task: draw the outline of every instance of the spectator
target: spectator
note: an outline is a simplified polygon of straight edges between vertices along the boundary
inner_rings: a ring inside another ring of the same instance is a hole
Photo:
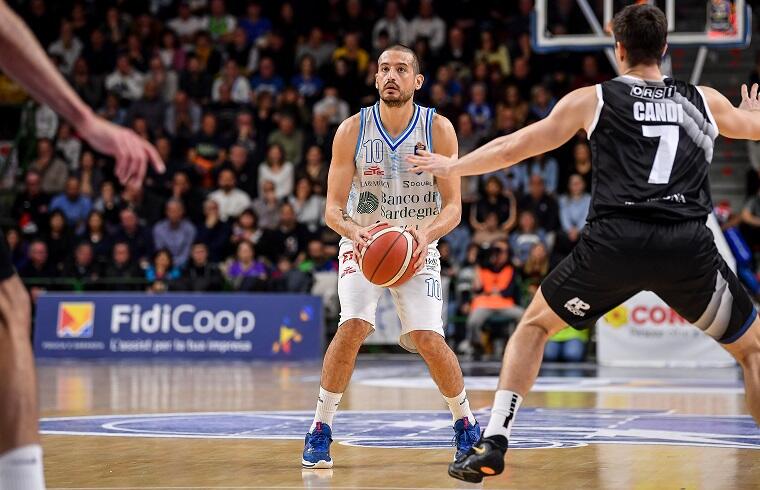
[[[81,229],[92,208],[92,203],[90,198],[81,194],[81,186],[79,178],[71,176],[67,179],[65,187],[65,192],[59,194],[52,199],[50,206],[50,210],[61,210],[66,218],[68,225],[76,229]]]
[[[472,119],[475,129],[479,131],[485,130],[489,128],[493,119],[493,112],[490,106],[487,102],[487,98],[486,87],[482,83],[473,85],[471,91],[471,101],[467,106],[466,111]]]
[[[103,217],[98,211],[91,211],[87,218],[85,228],[78,238],[80,243],[88,243],[91,247],[95,260],[98,264],[102,264],[106,262],[112,247],[111,237],[105,227],[105,222]]]
[[[262,252],[271,262],[275,262],[278,257],[283,255],[295,262],[298,262],[299,256],[305,251],[306,245],[311,235],[306,227],[297,221],[295,211],[290,203],[284,203],[280,206],[279,223],[275,229],[266,231],[262,239],[263,248]]]
[[[73,256],[65,265],[61,275],[65,278],[72,278],[80,282],[85,289],[93,289],[94,284],[99,280],[99,269],[96,263],[92,246],[86,242],[81,242],[75,247]]]
[[[176,72],[181,72],[185,67],[187,60],[187,54],[185,49],[180,45],[178,37],[174,30],[170,29],[165,29],[161,35],[161,44],[157,52],[157,55],[166,73],[175,75],[176,82]],[[165,97],[164,100],[171,100],[172,97]],[[153,66],[151,61],[151,71],[153,71]]]
[[[313,57],[307,54],[300,58],[299,67],[299,73],[291,79],[291,84],[298,92],[300,96],[304,98],[312,103],[321,92],[324,84],[322,80],[316,73],[317,67]]]
[[[325,41],[323,33],[321,28],[317,26],[313,26],[310,31],[306,42],[299,45],[296,50],[296,59],[300,60],[307,56],[311,57],[314,61],[317,70],[323,68],[331,59],[335,48],[334,44]]]
[[[601,83],[607,80],[605,76],[599,72],[598,62],[595,55],[590,54],[585,56],[584,56],[581,64],[582,70],[580,74],[575,76],[572,84],[570,88],[572,90]]]
[[[70,82],[74,90],[84,101],[88,106],[94,109],[98,109],[103,101],[103,86],[96,74],[91,74],[91,69],[87,61],[83,58],[79,58],[74,65],[70,79]],[[107,65],[104,70],[110,71],[113,66]]]
[[[46,232],[42,235],[47,246],[47,255],[50,265],[58,271],[62,269],[64,263],[69,257],[73,248],[73,237],[70,229],[66,224],[66,216],[59,210],[55,210],[50,213],[48,226]]]
[[[400,44],[409,45],[409,25],[405,18],[401,14],[397,1],[390,0],[385,5],[384,17],[378,20],[374,25],[372,31],[372,42],[374,49],[380,46],[379,40],[381,33],[386,32],[389,44]]]
[[[90,35],[89,42],[85,45],[80,59],[85,63],[79,66],[80,73],[84,71],[88,72],[95,76],[99,82],[102,82],[102,78],[113,70],[116,58],[116,47],[106,36],[102,30],[98,29],[94,29]],[[74,72],[76,76],[78,59],[74,66]]]
[[[521,287],[522,291],[521,298],[521,304],[527,306],[530,302],[537,291],[541,283],[548,274],[550,267],[549,256],[546,248],[543,243],[539,242],[533,245],[526,260],[522,270]]]
[[[308,242],[304,259],[299,265],[299,270],[305,273],[332,272],[338,272],[338,261],[326,255],[324,244],[318,239],[314,238]]]
[[[183,91],[178,91],[175,95],[172,104],[168,106],[165,116],[163,120],[164,128],[169,135],[178,139],[189,140],[196,133],[200,130],[201,124],[202,111],[199,105],[194,101],[188,98],[188,94]]]
[[[269,274],[264,263],[257,260],[254,245],[248,241],[242,241],[237,245],[235,257],[229,260],[223,269],[227,279],[232,285],[235,290],[244,291],[261,291],[267,289],[267,281]]]
[[[318,195],[326,196],[328,168],[324,161],[322,149],[318,145],[313,145],[307,148],[305,162],[297,174],[298,178],[307,177],[311,183],[313,192]]]
[[[121,98],[131,101],[137,101],[143,94],[144,76],[133,68],[129,58],[126,54],[122,54],[117,57],[116,68],[105,80],[105,88],[110,92],[115,94]]]
[[[257,74],[252,77],[251,82],[251,87],[253,91],[257,96],[263,92],[268,92],[275,96],[281,92],[285,86],[282,77],[281,77],[275,73],[275,65],[271,58],[265,57],[260,60]]]
[[[259,147],[257,140],[258,136],[253,120],[253,115],[246,110],[237,112],[235,127],[231,139],[234,145],[241,145],[247,152],[246,157],[249,158],[258,153]],[[241,187],[245,189],[243,183],[240,179]],[[254,193],[250,195],[255,195],[255,191]]]
[[[511,191],[505,190],[501,181],[496,176],[490,176],[486,181],[484,198],[477,202],[477,204],[471,208],[470,220],[470,224],[474,231],[484,230],[486,218],[489,214],[493,214],[499,227],[503,232],[507,233],[513,229],[517,220],[517,211],[516,200]]]
[[[311,233],[315,233],[320,226],[324,225],[325,203],[325,197],[313,193],[311,181],[306,177],[301,177],[296,183],[295,194],[288,199],[296,214],[298,222],[304,224],[308,228]]]
[[[160,96],[158,85],[155,80],[148,78],[144,84],[144,89],[141,98],[132,103],[127,114],[127,123],[131,125],[137,118],[141,118],[145,120],[150,131],[154,134],[158,132],[163,126],[167,109],[167,105]]]
[[[511,60],[507,48],[502,44],[497,45],[492,32],[488,31],[483,31],[480,35],[480,48],[475,53],[475,62],[484,62],[490,67],[494,67],[500,72],[502,76],[508,76],[512,73]]]
[[[232,16],[227,14],[224,0],[210,0],[210,14],[202,19],[202,28],[210,33],[211,37],[218,42],[228,43],[231,39],[231,35],[236,25],[236,19]]]
[[[279,145],[284,152],[285,160],[297,166],[301,162],[304,139],[303,133],[296,127],[296,123],[294,117],[289,114],[282,114],[279,119],[278,124],[278,129],[269,134],[268,145]]]
[[[508,233],[503,228],[499,226],[499,222],[498,215],[494,212],[488,212],[484,221],[475,232],[472,238],[472,243],[484,248],[488,248],[492,244],[499,240],[506,240],[508,237]]]
[[[109,181],[103,181],[101,185],[100,192],[93,205],[93,209],[102,214],[108,228],[114,230],[119,226],[120,199],[115,190],[113,182]]]
[[[273,229],[277,227],[279,223],[279,207],[282,201],[277,198],[275,184],[270,180],[260,181],[262,187],[258,198],[253,202],[252,207],[255,213],[259,218],[261,228],[266,229]]]
[[[23,238],[19,229],[17,228],[11,228],[6,231],[5,236],[6,243],[10,254],[11,261],[16,271],[22,270],[26,265],[28,261],[28,245]]]
[[[340,98],[338,94],[338,90],[334,87],[326,87],[323,98],[314,104],[313,111],[315,116],[319,115],[327,118],[329,124],[334,125],[340,124],[344,120],[348,118],[350,114],[350,109],[348,103]]]
[[[194,225],[184,217],[185,211],[184,206],[180,200],[173,198],[167,202],[165,209],[166,218],[156,224],[153,228],[153,240],[154,244],[157,249],[166,249],[170,251],[172,256],[172,261],[179,267],[185,264],[189,256],[191,244],[195,241],[196,229]]]
[[[589,336],[589,330],[577,330],[571,327],[567,327],[550,338],[546,344],[543,359],[546,362],[557,362],[561,361],[568,362],[582,362],[585,357]]]
[[[55,149],[56,152],[62,155],[68,166],[69,170],[73,171],[77,169],[82,151],[82,144],[81,140],[73,135],[71,126],[67,121],[62,121],[58,128],[58,132],[56,140]]]
[[[540,120],[546,118],[554,107],[556,103],[556,100],[549,91],[548,88],[542,85],[533,86],[531,93],[532,97],[532,102],[530,108],[530,116],[535,119]]]
[[[520,91],[516,85],[511,84],[506,87],[503,107],[511,109],[517,123],[517,125],[522,126],[526,121],[530,112],[530,106],[527,101],[521,98]]]
[[[212,80],[212,76],[205,71],[198,56],[193,54],[188,56],[186,68],[180,75],[179,85],[179,89],[184,92],[194,101],[204,105],[209,99],[211,94]]]
[[[345,34],[344,39],[344,44],[333,52],[333,60],[345,60],[353,69],[353,73],[361,74],[367,70],[369,62],[369,53],[361,47],[360,43],[359,34],[355,32],[350,32]]]
[[[562,229],[567,235],[571,242],[577,242],[581,231],[585,225],[591,201],[591,196],[585,192],[585,183],[579,174],[574,174],[570,176],[569,185],[569,193],[560,197],[559,204],[560,220]]]
[[[226,157],[226,142],[223,136],[218,130],[216,117],[210,113],[205,113],[202,119],[201,128],[199,133],[195,135],[191,141],[191,146],[189,158],[196,172],[201,177],[201,186],[205,189],[210,189],[213,185],[213,170],[219,165],[223,163]]]
[[[230,88],[231,100],[237,104],[245,104],[249,102],[251,89],[248,81],[240,72],[237,62],[232,59],[228,59],[224,65],[224,70],[220,76],[213,83],[211,94],[211,99],[218,102],[220,99],[220,88],[223,84],[227,84]]]
[[[99,189],[103,181],[103,174],[100,168],[96,164],[95,157],[92,151],[87,150],[82,153],[78,166],[78,170],[74,173],[80,181],[81,191],[82,195],[92,199],[97,190]]]
[[[125,208],[119,213],[120,221],[120,225],[115,233],[113,238],[115,242],[124,242],[129,244],[130,250],[130,256],[140,264],[147,264],[149,258],[153,253],[154,249],[152,235],[146,227],[140,225],[137,214],[131,208]]]
[[[535,215],[531,210],[520,211],[520,213],[518,229],[510,236],[510,246],[514,253],[514,258],[513,263],[520,268],[527,260],[531,250],[535,245],[540,243],[546,246],[546,234],[544,230],[538,226]]]
[[[35,235],[44,228],[50,201],[50,196],[43,191],[41,187],[41,177],[39,173],[33,170],[29,170],[25,177],[25,183],[24,190],[16,195],[12,208],[11,213],[16,224],[25,235]]]
[[[180,1],[178,8],[178,16],[168,21],[167,26],[175,33],[179,36],[181,42],[186,45],[190,45],[195,34],[204,28],[202,19],[193,15],[188,1]]]
[[[272,274],[272,286],[273,290],[278,291],[296,293],[311,293],[315,281],[312,274],[301,270],[295,267],[293,263],[288,257],[283,256],[278,259],[276,269]]]
[[[68,173],[66,163],[61,159],[54,155],[52,143],[49,139],[43,138],[37,140],[37,155],[34,161],[31,163],[29,168],[41,176],[41,191],[48,194],[56,194],[63,191],[66,184]]]
[[[25,266],[19,270],[19,275],[25,279],[48,279],[57,276],[57,272],[53,264],[49,261],[47,245],[43,240],[35,240],[30,245],[28,251],[28,260]]]
[[[126,125],[127,119],[127,110],[121,107],[121,102],[118,95],[114,93],[108,93],[106,96],[103,107],[98,110],[98,114],[102,117],[115,124],[120,125]]]
[[[200,69],[204,71],[210,76],[213,76],[220,71],[223,59],[221,54],[213,43],[209,33],[206,31],[199,31],[195,36],[194,48],[193,52],[200,65]]]
[[[262,9],[259,2],[249,2],[246,9],[246,16],[239,20],[239,24],[245,31],[250,42],[254,43],[262,36],[270,32],[272,28],[272,24],[270,20],[262,15]]]
[[[219,206],[221,219],[226,222],[229,218],[235,218],[251,205],[251,200],[248,194],[236,187],[236,182],[235,173],[229,169],[224,169],[219,173],[218,184],[219,189],[213,192],[209,195],[209,199],[216,201]]]
[[[248,151],[245,145],[238,142],[231,146],[229,152],[229,158],[220,169],[219,173],[225,170],[231,171],[236,181],[237,187],[246,194],[249,198],[257,195],[258,191],[257,186],[257,174],[250,161],[248,155]]]
[[[559,172],[559,164],[555,158],[547,154],[535,155],[529,162],[522,163],[526,167],[526,172],[522,173],[523,181],[523,188],[522,192],[526,194],[530,192],[530,176],[536,175],[540,177],[544,183],[545,189],[548,194],[554,195],[558,192]]]
[[[481,338],[483,327],[490,318],[497,316],[516,322],[522,317],[524,310],[518,304],[517,272],[510,262],[509,245],[503,240],[496,243],[489,251],[488,261],[482,266],[477,266],[473,284],[474,297],[471,304],[471,310],[467,320],[467,326],[468,341],[460,346],[460,351],[471,352],[475,346],[481,345]]]
[[[554,232],[560,228],[558,205],[555,199],[546,193],[544,182],[540,175],[530,175],[529,181],[528,192],[519,202],[517,207],[521,210],[530,210],[536,218],[538,226],[549,232]]]
[[[438,53],[444,45],[446,38],[446,25],[444,21],[434,13],[433,0],[421,0],[419,6],[419,14],[409,23],[409,39],[415,39],[424,38],[428,41],[430,48],[434,53]]]
[[[286,160],[283,148],[278,144],[271,144],[268,148],[265,161],[260,164],[258,170],[259,194],[263,195],[264,182],[270,182],[274,184],[275,188],[275,196],[280,200],[288,197],[293,191],[294,167],[292,163]]]
[[[190,259],[183,269],[180,277],[174,284],[172,289],[197,292],[206,292],[221,291],[224,289],[225,281],[221,271],[217,264],[209,262],[209,251],[205,243],[195,242],[192,247]]]
[[[116,242],[112,249],[111,260],[107,263],[103,269],[102,277],[106,289],[114,291],[132,291],[141,289],[138,285],[143,276],[142,272],[132,258],[129,244],[125,242]]]
[[[177,280],[180,276],[180,269],[174,265],[172,254],[168,249],[160,248],[154,253],[151,263],[147,268],[145,272],[145,278],[149,283],[148,292],[163,292],[168,290],[171,282]]]
[[[72,24],[67,20],[62,20],[60,27],[60,37],[48,47],[48,54],[59,57],[61,61],[58,66],[60,70],[63,74],[68,76],[72,71],[75,62],[79,57],[83,50],[83,44],[74,34]]]
[[[217,263],[223,260],[227,256],[231,239],[231,228],[230,224],[222,220],[219,213],[219,206],[217,202],[208,198],[203,204],[204,219],[198,228],[197,242],[203,242],[207,247],[208,253],[211,261]]]
[[[581,176],[584,181],[586,190],[591,188],[592,168],[591,154],[589,146],[584,141],[579,141],[574,147],[574,163],[572,169],[572,173],[575,173]]]
[[[249,241],[254,245],[258,245],[264,233],[264,230],[260,228],[258,222],[259,220],[256,214],[253,210],[248,209],[239,215],[232,228],[232,234],[230,240],[235,245],[241,241]]]

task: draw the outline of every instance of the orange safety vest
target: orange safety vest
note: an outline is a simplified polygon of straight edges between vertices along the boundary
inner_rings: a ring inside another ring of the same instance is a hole
[[[492,309],[509,308],[515,306],[515,302],[513,298],[489,294],[493,292],[499,292],[507,288],[513,279],[515,269],[511,266],[507,266],[497,273],[485,268],[478,268],[477,272],[484,292],[473,298],[471,305],[471,309],[486,308]]]

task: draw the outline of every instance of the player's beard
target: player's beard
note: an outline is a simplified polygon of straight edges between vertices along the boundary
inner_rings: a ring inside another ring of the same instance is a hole
[[[405,92],[398,88],[397,87],[398,95],[390,97],[383,95],[381,90],[380,96],[381,100],[389,107],[395,108],[403,106],[406,103],[412,98],[414,91]]]

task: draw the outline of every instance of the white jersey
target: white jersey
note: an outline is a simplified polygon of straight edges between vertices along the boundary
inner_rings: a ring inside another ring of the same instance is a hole
[[[420,228],[429,225],[441,211],[441,200],[436,181],[430,174],[409,172],[410,165],[405,158],[415,153],[416,148],[433,152],[432,123],[435,110],[414,104],[414,111],[409,125],[396,139],[392,138],[381,124],[379,102],[374,105],[360,110],[360,129],[355,152],[355,172],[347,206],[347,210],[353,219],[362,226],[368,226],[381,220],[395,226]]]

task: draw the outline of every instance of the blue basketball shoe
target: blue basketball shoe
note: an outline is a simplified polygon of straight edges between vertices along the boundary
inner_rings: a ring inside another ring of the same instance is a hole
[[[331,427],[327,424],[317,422],[314,430],[306,435],[302,459],[302,465],[304,468],[317,469],[325,469],[333,467],[333,461],[330,456],[329,451],[330,445],[332,441],[331,434]]]
[[[477,420],[474,425],[470,423],[467,417],[455,421],[454,427],[455,434],[454,441],[457,449],[455,459],[457,460],[471,449],[473,445],[477,443],[481,435],[480,427]]]

